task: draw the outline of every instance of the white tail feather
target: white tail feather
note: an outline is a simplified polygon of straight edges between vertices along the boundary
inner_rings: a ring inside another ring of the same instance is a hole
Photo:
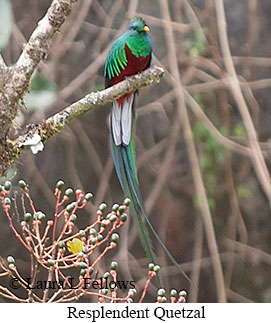
[[[127,102],[127,97],[124,98],[122,110],[121,126],[122,128],[122,141],[125,145],[129,145],[131,136],[132,118],[132,104],[134,100],[134,94],[133,92],[130,96],[128,101]]]
[[[117,101],[113,102],[111,118],[112,118],[111,121],[113,137],[115,145],[119,146],[120,144],[129,145],[131,136],[132,120],[132,105],[134,98],[134,94],[133,92],[130,96],[128,102],[126,96],[123,101],[122,107],[120,107]]]
[[[112,106],[111,119],[112,131],[114,142],[117,146],[121,144],[122,143],[121,136],[121,109],[117,101],[114,101]]]

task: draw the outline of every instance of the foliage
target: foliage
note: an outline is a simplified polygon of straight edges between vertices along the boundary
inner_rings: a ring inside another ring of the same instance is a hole
[[[188,52],[188,55],[192,57],[197,57],[200,55],[204,54],[205,48],[206,50],[205,43],[205,35],[207,34],[207,30],[205,29],[197,29],[190,34],[184,42],[184,45]]]

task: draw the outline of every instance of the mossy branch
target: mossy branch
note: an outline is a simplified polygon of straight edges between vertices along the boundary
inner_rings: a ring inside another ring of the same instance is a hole
[[[16,140],[10,143],[12,147],[12,158],[9,163],[12,165],[29,146],[24,146],[24,142],[36,134],[39,135],[43,144],[50,138],[61,131],[65,125],[81,115],[86,113],[113,101],[126,94],[159,82],[164,74],[164,69],[159,66],[153,66],[143,72],[130,77],[118,84],[104,90],[90,93],[78,101],[67,107],[60,112],[52,116],[36,125],[27,125],[28,130],[25,135],[21,136]]]

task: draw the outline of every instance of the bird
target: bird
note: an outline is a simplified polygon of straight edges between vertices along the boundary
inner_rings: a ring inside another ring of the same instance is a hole
[[[125,195],[130,198],[131,202],[130,207],[130,213],[136,225],[139,237],[147,257],[154,263],[156,263],[156,256],[147,226],[151,231],[162,247],[171,261],[184,276],[190,281],[189,277],[186,274],[180,267],[168,250],[153,227],[145,210],[144,204],[139,187],[135,157],[135,135],[136,117],[135,100],[138,91],[122,96],[112,103],[110,123],[110,142],[112,155],[118,179]],[[113,44],[106,60],[104,69],[105,85],[106,88],[117,84],[128,77],[144,71],[151,66],[152,60],[152,45],[149,36],[150,28],[141,17],[135,17],[130,20],[127,31],[120,36]],[[163,285],[161,275],[158,279],[159,285]]]

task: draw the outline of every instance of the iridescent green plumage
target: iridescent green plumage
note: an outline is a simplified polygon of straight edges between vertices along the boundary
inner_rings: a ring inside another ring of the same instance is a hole
[[[127,64],[127,57],[126,57],[124,45],[125,45],[125,39],[118,39],[113,45],[113,46],[109,54],[105,67],[105,76],[106,76],[110,79],[112,79],[115,75],[119,75],[121,69],[124,69]]]
[[[127,31],[115,41],[108,55],[105,66],[104,72],[104,76],[110,80],[117,76],[121,73],[121,70],[125,70],[127,66],[128,60],[125,48],[125,44],[134,56],[136,61],[136,58],[144,58],[149,56],[152,50],[151,42],[146,32],[148,27],[143,19],[139,18],[133,18],[130,22]],[[133,72],[138,73],[139,71],[134,70],[137,68],[134,68]]]

